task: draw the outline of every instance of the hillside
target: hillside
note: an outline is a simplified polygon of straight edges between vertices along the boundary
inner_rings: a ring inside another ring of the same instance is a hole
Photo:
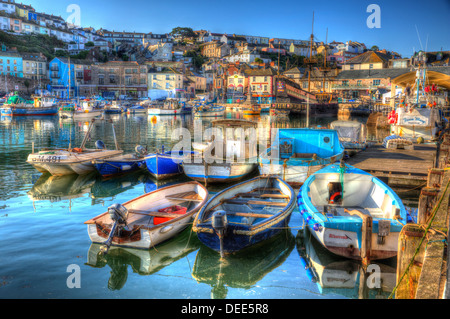
[[[0,31],[0,42],[10,49],[16,47],[19,53],[22,52],[41,52],[49,59],[55,58],[54,48],[65,48],[65,43],[53,36],[44,35],[40,34],[18,35],[8,32]]]

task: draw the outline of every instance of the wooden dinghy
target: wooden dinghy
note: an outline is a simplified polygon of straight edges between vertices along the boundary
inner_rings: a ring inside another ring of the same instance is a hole
[[[225,254],[236,252],[266,240],[272,237],[288,226],[291,214],[295,206],[294,191],[288,184],[280,179],[272,177],[258,177],[228,188],[218,193],[210,199],[194,220],[193,230],[197,233],[199,239],[207,246],[221,253],[222,258]]]
[[[184,230],[192,221],[195,214],[203,207],[207,200],[208,192],[205,187],[196,182],[192,181],[162,188],[133,199],[123,204],[115,204],[109,207],[107,212],[101,214],[85,222],[88,226],[88,233],[92,242],[104,244],[104,252],[108,251],[110,245],[125,247],[147,249],[167,240]]]
[[[331,164],[316,172],[307,179],[301,188],[297,199],[300,212],[310,231],[319,242],[332,253],[349,258],[361,260],[367,264],[371,260],[384,259],[396,256],[398,248],[398,238],[401,230],[408,220],[406,210],[400,198],[387,185],[377,178],[359,169],[341,162],[341,164]]]
[[[40,172],[44,173],[48,172],[55,176],[59,176],[73,174],[86,174],[95,170],[93,162],[95,160],[104,159],[120,155],[123,151],[119,150],[113,126],[113,131],[116,149],[114,150],[108,150],[102,141],[97,141],[96,144],[97,149],[90,149],[84,148],[93,126],[95,119],[92,119],[88,130],[79,148],[57,149],[47,149],[32,153],[28,155],[27,162]]]

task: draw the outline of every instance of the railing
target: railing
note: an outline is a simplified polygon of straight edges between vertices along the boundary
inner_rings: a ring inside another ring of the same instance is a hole
[[[367,85],[355,85],[337,84],[333,84],[332,87],[332,89],[354,90],[364,90],[371,89],[386,88],[386,86],[382,85],[375,85],[371,84]]]

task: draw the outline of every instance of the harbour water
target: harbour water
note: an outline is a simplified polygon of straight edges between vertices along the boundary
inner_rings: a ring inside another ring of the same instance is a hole
[[[2,117],[0,123],[0,230],[1,246],[0,269],[0,298],[86,298],[207,299],[211,298],[256,299],[387,298],[395,285],[395,260],[387,260],[375,264],[381,275],[381,280],[376,282],[363,272],[359,263],[336,257],[325,251],[302,228],[303,221],[298,211],[294,211],[289,228],[271,241],[240,255],[232,256],[220,263],[218,254],[202,245],[190,228],[172,240],[148,250],[114,249],[106,256],[98,255],[98,245],[92,245],[88,236],[85,221],[103,212],[113,203],[121,203],[168,184],[188,180],[182,177],[159,183],[144,171],[106,180],[96,175],[53,177],[39,173],[25,161],[34,144],[34,148],[79,146],[89,126],[89,121],[65,120],[53,117]],[[176,142],[172,138],[173,129],[182,127],[193,130],[193,118],[189,115],[153,118],[142,115],[112,115],[95,123],[88,142],[88,146],[100,139],[111,148],[115,146],[110,122],[113,122],[119,145],[126,153],[134,151],[135,145],[144,145],[150,150],[164,146],[167,150]],[[305,127],[306,121],[303,116],[272,120],[266,115],[251,118],[268,129],[278,127]],[[311,118],[311,125],[326,125],[337,118]],[[208,190],[214,193],[226,186],[209,185]],[[226,117],[239,117],[234,113],[227,113]],[[74,280],[74,273],[79,274],[79,281]],[[202,122],[208,127],[210,119]]]

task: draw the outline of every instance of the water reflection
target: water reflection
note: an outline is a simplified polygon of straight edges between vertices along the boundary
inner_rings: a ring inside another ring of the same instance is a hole
[[[75,175],[53,176],[50,174],[42,174],[34,184],[30,191],[27,193],[30,199],[34,201],[41,200],[46,200],[53,202],[81,197],[86,193],[90,193],[92,188],[96,181],[96,172],[84,175]]]
[[[293,249],[295,245],[295,240],[289,228],[268,241],[264,242],[257,246],[249,248],[239,253],[227,256],[224,261],[220,259],[220,254],[206,246],[202,245],[198,251],[192,273],[193,278],[200,283],[205,283],[211,286],[211,298],[218,299],[226,298],[228,291],[228,287],[233,288],[242,288],[247,289],[252,287],[258,282],[267,274],[282,265]]]
[[[93,185],[92,190],[90,197],[93,199],[112,198],[119,194],[131,189],[135,186],[144,182],[148,178],[148,174],[142,171],[136,171],[125,175],[114,177],[115,178],[104,179],[100,176],[98,176],[96,183]]]
[[[296,238],[297,249],[300,256],[302,266],[305,268],[306,274],[311,281],[317,284],[319,291],[322,295],[338,295],[347,297],[353,299],[373,299],[377,298],[385,299],[389,296],[396,284],[396,275],[395,260],[392,259],[384,261],[384,263],[378,261],[368,265],[373,269],[379,270],[379,277],[365,272],[360,262],[344,258],[333,254],[326,250],[312,235],[307,228],[303,231],[299,231]]]
[[[86,265],[96,268],[103,268],[107,265],[111,270],[111,275],[108,281],[108,288],[111,290],[119,290],[123,288],[128,278],[128,266],[131,266],[132,271],[142,276],[146,276],[154,274],[199,248],[200,242],[192,232],[190,227],[181,233],[167,242],[157,246],[148,250],[118,247],[116,246],[111,246],[107,255],[102,254],[100,250],[101,244],[91,244],[88,253]]]

